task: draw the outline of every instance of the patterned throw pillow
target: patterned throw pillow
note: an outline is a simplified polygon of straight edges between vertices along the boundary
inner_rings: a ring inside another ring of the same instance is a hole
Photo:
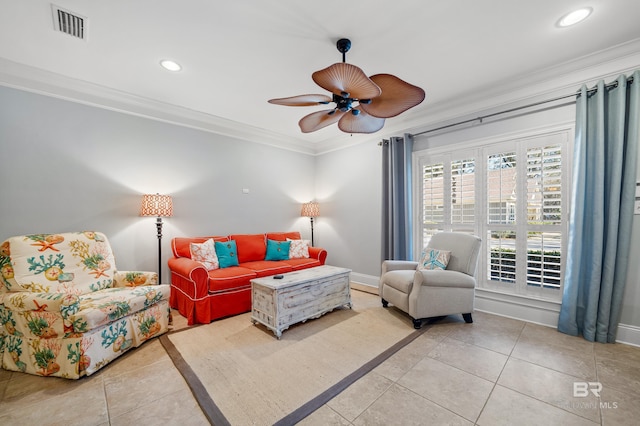
[[[435,249],[425,248],[422,253],[422,258],[418,266],[418,269],[431,270],[435,270],[437,269],[442,270],[446,269],[448,263],[450,258],[451,252],[449,251]]]
[[[309,251],[309,246],[310,240],[298,240],[286,238],[291,243],[290,247],[289,256],[290,259],[306,258],[310,258]]]
[[[285,260],[289,259],[290,242],[278,241],[267,239],[266,253],[265,260],[277,261],[280,260]]]
[[[209,239],[202,243],[190,243],[190,247],[191,259],[203,264],[207,270],[212,270],[220,268],[218,258],[216,254],[214,241],[213,239]]]
[[[236,240],[231,240],[224,242],[215,242],[215,248],[219,261],[220,268],[225,268],[239,265],[237,254]]]

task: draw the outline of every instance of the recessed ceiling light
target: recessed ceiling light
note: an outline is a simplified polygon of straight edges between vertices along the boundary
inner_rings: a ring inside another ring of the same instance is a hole
[[[169,60],[162,60],[161,62],[160,60],[160,65],[164,68],[170,71],[179,71],[181,70],[181,66],[177,63],[175,61]]]
[[[562,27],[566,27],[574,25],[584,20],[592,13],[593,9],[589,7],[585,8],[582,8],[569,13],[563,16],[558,22],[558,26]]]

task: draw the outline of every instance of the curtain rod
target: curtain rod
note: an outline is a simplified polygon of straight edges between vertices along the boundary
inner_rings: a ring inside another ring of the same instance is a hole
[[[482,122],[484,119],[517,111],[565,99],[573,97],[580,97],[580,92],[577,93],[568,95],[561,96],[525,105],[497,112],[474,118],[461,121],[451,124],[412,134],[411,136],[416,136],[441,130],[477,121]],[[617,80],[605,85],[606,89],[618,87],[618,82]],[[588,95],[597,92],[597,87],[587,90]],[[633,83],[633,77],[629,77],[626,81],[630,84]]]

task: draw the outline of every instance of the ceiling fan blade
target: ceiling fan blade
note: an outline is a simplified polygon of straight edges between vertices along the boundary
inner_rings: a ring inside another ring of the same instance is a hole
[[[335,123],[341,119],[345,113],[341,111],[332,109],[330,110],[325,110],[312,113],[305,116],[298,123],[303,133],[309,133],[318,130]],[[330,114],[333,110],[334,112]]]
[[[312,79],[321,87],[339,96],[344,96],[356,99],[370,99],[381,95],[381,90],[359,67],[345,63],[336,63],[326,68],[312,73]]]
[[[370,77],[382,90],[381,96],[373,98],[369,104],[360,103],[360,108],[375,117],[384,118],[394,117],[419,104],[424,100],[425,96],[424,90],[416,86],[410,84],[390,74],[378,74]]]
[[[329,96],[321,94],[305,94],[291,97],[283,98],[278,98],[269,100],[268,102],[274,104],[289,106],[315,106],[319,104],[323,104],[331,102],[332,98]]]
[[[339,120],[338,125],[341,131],[348,133],[373,133],[381,129],[384,125],[385,119],[372,116],[361,110],[357,116],[351,113],[352,112],[347,113]]]

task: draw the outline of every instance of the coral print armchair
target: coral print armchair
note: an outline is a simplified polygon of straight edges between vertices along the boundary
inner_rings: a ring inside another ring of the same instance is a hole
[[[73,379],[92,374],[128,350],[167,331],[170,313],[168,302],[170,291],[170,285],[157,285],[157,273],[118,271],[110,245],[104,234],[97,232],[76,232],[57,234],[40,234],[12,237],[3,242],[0,249],[0,360],[4,369],[44,376],[55,376]]]

